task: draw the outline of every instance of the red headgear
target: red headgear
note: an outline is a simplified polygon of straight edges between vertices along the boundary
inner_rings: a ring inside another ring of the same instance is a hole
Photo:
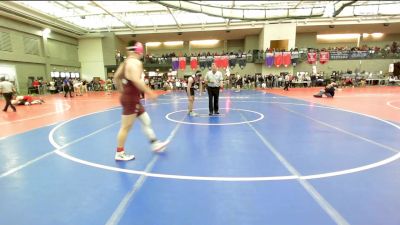
[[[143,44],[140,42],[135,42],[137,43],[133,46],[128,46],[126,49],[129,51],[133,51],[137,54],[143,54],[144,50]]]

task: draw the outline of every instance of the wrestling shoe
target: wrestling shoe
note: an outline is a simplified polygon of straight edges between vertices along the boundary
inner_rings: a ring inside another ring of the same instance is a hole
[[[115,160],[120,161],[127,161],[135,159],[135,156],[133,155],[129,155],[124,152],[116,152],[115,156]]]
[[[164,151],[166,148],[166,147],[169,142],[167,141],[162,142],[160,141],[155,141],[155,142],[151,144],[152,151],[155,152],[159,153]]]
[[[191,112],[187,115],[194,117],[198,116],[198,113],[191,111],[193,112]]]

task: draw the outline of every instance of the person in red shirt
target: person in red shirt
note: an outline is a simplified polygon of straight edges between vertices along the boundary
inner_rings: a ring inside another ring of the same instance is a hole
[[[39,81],[35,79],[32,83],[33,88],[34,87],[38,94],[41,92],[39,92],[40,82]]]
[[[41,85],[40,84],[38,80],[34,80],[32,83],[33,87],[37,88]]]

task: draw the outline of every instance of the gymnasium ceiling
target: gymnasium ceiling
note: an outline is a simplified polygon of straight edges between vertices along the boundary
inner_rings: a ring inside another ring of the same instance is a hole
[[[68,33],[77,37],[109,31],[114,32],[118,35],[135,35],[157,34],[163,36],[163,33],[179,32],[190,32],[194,35],[201,35],[201,31],[220,31],[221,35],[233,37],[240,36],[245,29],[251,33],[260,31],[264,24],[273,23],[296,23],[300,30],[304,29],[308,32],[313,32],[313,27],[325,27],[329,25],[370,24],[378,24],[400,22],[400,2],[396,1],[0,1],[0,15],[31,23],[38,26],[47,27],[62,33]],[[188,35],[183,35],[190,39]]]

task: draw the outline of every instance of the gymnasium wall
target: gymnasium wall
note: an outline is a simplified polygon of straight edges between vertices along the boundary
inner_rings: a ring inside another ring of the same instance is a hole
[[[116,65],[116,61],[115,57],[117,48],[116,40],[117,42],[115,34],[111,32],[106,32],[108,33],[101,33],[105,36],[102,39],[102,43],[103,59],[104,65]]]
[[[124,53],[126,51],[127,43],[123,42],[118,36],[115,36],[115,42],[117,51],[118,50],[122,53]]]
[[[25,63],[21,62],[14,62],[15,68],[16,66],[16,70],[18,85],[18,92],[23,93],[27,93],[28,87],[32,84],[28,84],[28,77],[32,76],[36,77],[34,78],[42,77],[47,80],[49,80],[49,78],[45,77],[46,69],[44,64]]]
[[[0,64],[15,68],[18,91],[21,93],[27,93],[28,83],[28,77],[32,76],[36,78],[41,76],[46,80],[50,80],[50,73],[54,67],[71,68],[75,71],[80,69],[80,63],[78,59],[77,49],[78,45],[78,40],[73,38],[62,35],[52,32],[47,39],[43,39],[42,34],[42,28],[37,27],[3,17],[0,17]]]
[[[364,45],[373,46],[377,46],[382,48],[386,46],[387,45],[392,45],[393,41],[396,41],[399,45],[400,43],[400,33],[398,34],[385,34],[382,38],[376,39],[375,39],[371,37],[365,38],[361,38],[360,45],[360,46]]]
[[[147,46],[147,54],[150,54],[154,56],[159,56],[173,52],[175,52],[175,54],[179,54],[183,55],[186,53],[188,56],[192,53],[197,54],[202,52],[206,52],[215,53],[215,52],[220,53],[228,51],[236,52],[240,50],[243,51],[245,48],[245,40],[241,39],[236,40],[222,40],[218,43],[214,45],[204,45],[200,46],[190,45],[188,41],[184,41],[183,45],[177,46],[166,46],[162,44],[159,46],[150,47],[152,46]]]
[[[245,40],[241,39],[237,39],[239,40],[227,40],[227,49],[225,49],[229,52],[233,52],[244,51],[245,49]]]
[[[360,72],[365,71],[374,73],[379,74],[379,71],[382,71],[383,74],[388,73],[389,64],[399,61],[392,59],[370,59],[368,60],[332,60],[325,64],[319,64],[321,63],[316,64],[318,72],[322,71],[326,74],[330,75],[332,71],[347,71],[348,68],[352,71],[359,69]],[[312,73],[312,66],[305,61],[294,68],[294,73],[299,72],[307,72]]]
[[[390,64],[399,60],[387,59],[372,59],[368,60],[332,60],[325,64],[316,64],[317,68],[317,71],[323,71],[328,74],[331,74],[332,71],[345,71],[349,69],[354,72],[357,68],[361,71],[365,71],[377,73],[382,70],[383,74],[388,73],[389,64]],[[357,41],[351,42],[319,43],[316,37],[317,33],[298,33],[296,37],[296,46],[299,48],[318,48],[341,47],[345,46],[352,47],[357,46]],[[383,48],[387,45],[391,45],[394,40],[400,43],[400,34],[386,34],[381,38],[377,39],[369,38],[361,39],[360,46],[365,44],[369,46],[377,46]],[[306,62],[304,62],[299,64],[294,68],[293,72],[312,72],[312,66]]]
[[[341,47],[347,46],[351,48],[357,46],[357,40],[346,42],[338,42],[338,41],[330,43],[322,43],[317,40],[317,33],[298,33],[296,36],[296,47],[301,48],[318,48]],[[375,46],[383,48],[387,45],[391,45],[395,41],[400,42],[400,33],[398,34],[384,34],[384,36],[380,38],[375,39],[370,37],[368,38],[361,38],[360,42],[360,46],[364,45],[371,46]]]
[[[164,54],[169,54],[173,52],[177,55],[181,54],[182,56],[186,53],[187,54],[189,54],[189,43],[185,41],[184,40],[183,45],[173,46],[166,46],[162,44],[159,46],[146,46],[146,54],[152,55],[155,56],[161,56]]]
[[[257,49],[259,48],[259,36],[257,35],[253,35],[249,36],[246,36],[244,40],[244,48],[246,52],[250,50]]]
[[[79,60],[82,65],[81,73],[81,77],[89,81],[94,77],[99,77],[105,80],[106,72],[103,55],[104,57],[102,38],[100,37],[98,38],[87,38],[79,40],[79,46],[78,50]]]
[[[336,47],[343,47],[347,46],[349,47],[353,47],[357,46],[357,41],[349,42],[344,42],[324,43],[319,43],[317,40],[317,33],[299,33],[297,34],[296,35],[296,42],[295,46],[298,48],[317,48],[319,49],[323,48]]]

